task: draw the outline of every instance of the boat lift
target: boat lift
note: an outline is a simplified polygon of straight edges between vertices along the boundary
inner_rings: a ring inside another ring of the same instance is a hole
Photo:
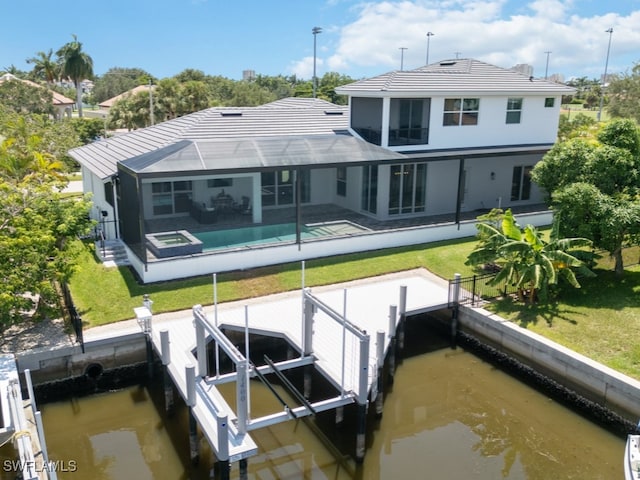
[[[194,306],[192,310],[195,333],[195,348],[186,345],[184,332],[172,332],[161,330],[158,337],[153,331],[148,332],[165,368],[165,379],[170,378],[189,407],[191,456],[193,462],[198,462],[197,426],[199,425],[214,452],[222,478],[228,478],[230,462],[240,461],[240,472],[246,471],[247,459],[258,452],[256,444],[249,435],[251,431],[286,421],[314,415],[319,412],[341,408],[355,402],[358,406],[358,431],[356,441],[357,459],[364,459],[365,444],[364,440],[366,409],[369,394],[370,370],[369,350],[370,336],[312,294],[310,290],[302,288],[302,324],[301,343],[290,341],[302,353],[298,358],[277,362],[265,357],[265,365],[255,365],[250,361],[249,342],[249,316],[248,305],[244,310],[245,352],[241,352],[222,331],[217,312],[217,294],[214,294],[214,320],[209,319],[201,305]],[[323,313],[323,319],[328,318],[335,329],[342,329],[342,373],[340,381],[318,368],[340,391],[335,397],[314,402],[308,401],[308,392],[302,393],[282,373],[294,368],[305,367],[305,388],[317,359],[314,353],[314,319],[318,311]],[[272,391],[283,407],[282,411],[257,418],[251,418],[250,407],[251,403],[249,379],[257,377]],[[352,336],[352,343],[356,344],[358,367],[356,374],[357,381],[349,383],[345,380],[346,357],[345,348],[347,335]],[[275,374],[300,405],[290,405],[279,395],[265,376]],[[230,407],[216,386],[231,382],[236,382],[236,406]],[[220,349],[233,364],[233,373],[219,373]],[[216,372],[209,372],[208,342],[214,342]],[[144,325],[151,325],[150,319]],[[214,274],[214,292],[216,287]],[[226,329],[230,324],[223,324]]]

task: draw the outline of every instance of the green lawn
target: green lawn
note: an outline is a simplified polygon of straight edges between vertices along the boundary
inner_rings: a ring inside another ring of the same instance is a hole
[[[583,279],[581,289],[564,288],[557,302],[540,306],[524,306],[507,299],[495,302],[488,307],[493,311],[514,322],[628,375],[640,380],[640,266],[628,267],[622,279],[615,278],[609,258],[603,258],[596,268],[597,278]],[[133,318],[132,308],[142,305],[142,294],[149,294],[154,302],[154,312],[163,312],[188,309],[197,304],[207,305],[213,303],[212,276],[207,276],[150,285],[138,285],[128,268],[106,269],[93,257],[92,246],[87,246],[81,257],[80,266],[71,283],[71,290],[78,309],[88,327]],[[323,285],[420,267],[425,267],[443,278],[450,279],[456,272],[468,277],[473,271],[463,263],[477,242],[473,237],[465,240],[442,242],[313,260],[306,263],[305,282],[307,286]],[[222,302],[253,297],[301,288],[301,264],[294,263],[218,275],[218,301]],[[629,252],[629,260],[637,262],[639,253],[637,248]]]

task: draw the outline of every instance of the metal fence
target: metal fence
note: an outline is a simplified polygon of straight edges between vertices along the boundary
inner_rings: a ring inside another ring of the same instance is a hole
[[[76,336],[76,341],[80,344],[83,354],[85,351],[84,346],[82,320],[76,308],[74,303],[69,289],[67,283],[62,283],[60,286],[63,295],[65,307],[67,310],[69,316]]]
[[[449,280],[449,295],[448,304],[450,309],[456,302],[456,286],[459,282],[459,305],[470,305],[475,306],[485,301],[491,300],[500,297],[517,293],[516,287],[505,283],[501,285],[488,285],[488,283],[498,274],[494,272],[457,279]],[[592,268],[598,268],[606,270],[613,270],[615,261],[605,250],[594,250],[597,259],[589,266]],[[640,247],[634,246],[623,248],[623,258],[625,268],[640,264]]]
[[[449,280],[449,295],[448,302],[449,308],[453,307],[456,303],[456,292],[459,285],[459,292],[458,305],[469,305],[476,306],[484,301],[511,294],[516,292],[516,288],[505,283],[497,286],[488,284],[496,275],[496,273],[487,273],[480,275],[474,275],[470,277],[461,277],[458,279]]]

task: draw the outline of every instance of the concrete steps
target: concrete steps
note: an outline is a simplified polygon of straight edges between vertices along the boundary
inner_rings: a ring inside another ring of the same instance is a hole
[[[106,267],[113,267],[131,265],[124,245],[120,240],[106,240],[103,245],[99,240],[95,243],[97,255]]]

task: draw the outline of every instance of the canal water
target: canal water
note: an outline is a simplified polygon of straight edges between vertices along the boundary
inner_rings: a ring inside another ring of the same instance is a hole
[[[322,440],[314,427],[318,422],[343,452],[354,447],[355,437],[348,421],[341,432],[335,433],[332,415],[325,415],[316,422],[291,421],[252,433],[260,452],[248,461],[249,479],[367,479],[540,479],[623,479],[622,459],[625,440],[599,427],[460,348],[455,350],[445,347],[404,359],[398,368],[393,386],[386,396],[382,419],[376,420],[371,406],[368,420],[367,449],[364,465],[357,467],[352,460],[345,460]],[[58,473],[59,479],[191,479],[209,479],[211,455],[205,440],[201,442],[201,462],[195,467],[190,466],[187,410],[180,401],[173,416],[165,418],[161,388],[133,387],[117,391],[55,403],[41,405],[50,458],[73,464],[75,471]],[[251,381],[251,413],[255,418],[281,409],[271,392]],[[232,464],[231,478],[239,478],[238,464]],[[233,402],[233,385],[228,385],[224,393]],[[7,458],[6,447],[0,453],[2,459]]]

